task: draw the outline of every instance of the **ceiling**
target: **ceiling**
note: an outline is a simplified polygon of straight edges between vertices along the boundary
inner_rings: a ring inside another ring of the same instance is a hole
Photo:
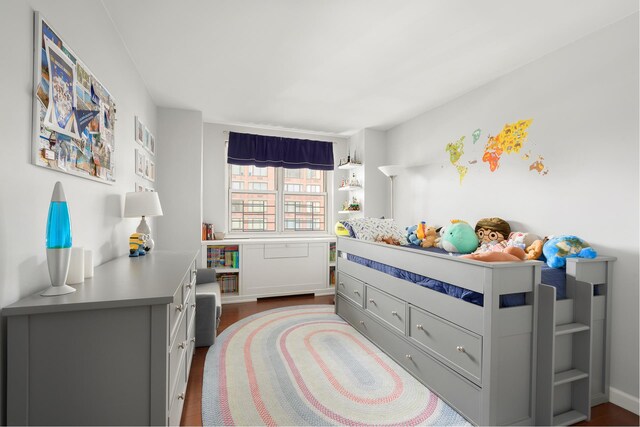
[[[205,121],[281,127],[347,135],[363,128],[387,129],[456,97],[637,11],[638,0],[402,0],[101,0],[121,36],[155,103],[160,106],[201,110]]]

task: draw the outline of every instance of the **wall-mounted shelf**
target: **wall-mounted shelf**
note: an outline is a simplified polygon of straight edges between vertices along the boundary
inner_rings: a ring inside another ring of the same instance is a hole
[[[346,214],[359,213],[362,211],[360,210],[342,210],[337,212],[340,214]]]
[[[346,170],[350,169],[354,169],[362,166],[362,164],[360,163],[356,163],[350,162],[338,166],[338,169],[342,169]]]
[[[361,186],[344,186],[338,188],[338,191],[356,191],[361,190],[364,188]]]

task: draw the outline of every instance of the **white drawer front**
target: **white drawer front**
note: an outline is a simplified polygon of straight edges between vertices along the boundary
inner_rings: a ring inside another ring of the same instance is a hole
[[[309,244],[305,243],[283,243],[281,244],[264,244],[264,258],[268,259],[277,258],[294,258],[309,257]]]
[[[271,294],[301,292],[327,288],[328,248],[327,243],[310,243],[308,244],[289,244],[290,248],[277,248],[273,245],[247,244],[243,245],[241,284],[243,295],[267,295]],[[304,252],[308,252],[307,256],[297,256]],[[292,256],[284,256],[285,252]]]
[[[404,335],[405,329],[405,304],[404,302],[385,293],[371,286],[367,286],[366,291],[365,304],[366,310],[375,315],[391,326],[395,328]]]
[[[183,365],[186,353],[187,353],[189,343],[187,339],[187,331],[186,316],[183,315],[182,317],[174,340],[169,351],[169,392],[173,391],[179,381],[184,381],[184,374],[180,375],[179,366]]]
[[[337,292],[348,298],[358,305],[359,307],[363,307],[364,290],[365,286],[364,283],[340,271],[338,273],[338,277]]]

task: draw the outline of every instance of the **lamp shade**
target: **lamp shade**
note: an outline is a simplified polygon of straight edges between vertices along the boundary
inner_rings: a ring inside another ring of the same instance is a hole
[[[128,192],[126,195],[125,202],[124,217],[158,216],[162,216],[163,213],[157,192]]]
[[[379,166],[378,169],[384,174],[388,177],[393,177],[398,175],[399,171],[403,169],[403,167],[399,165],[385,165],[383,166]]]

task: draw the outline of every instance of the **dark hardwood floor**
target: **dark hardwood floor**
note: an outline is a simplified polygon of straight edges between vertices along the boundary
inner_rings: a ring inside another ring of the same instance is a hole
[[[310,304],[333,304],[334,295],[315,297],[311,294],[306,296],[294,296],[263,299],[256,302],[229,304],[224,305],[219,332],[220,333],[229,326],[237,321],[256,313],[275,308],[287,306]],[[203,372],[205,359],[208,348],[204,347],[196,349],[192,363],[181,422],[181,426],[202,426],[201,409]],[[592,414],[591,421],[576,424],[580,426],[611,426],[615,425],[636,426],[640,425],[640,420],[638,416],[624,409],[610,403],[605,403],[592,408]]]

